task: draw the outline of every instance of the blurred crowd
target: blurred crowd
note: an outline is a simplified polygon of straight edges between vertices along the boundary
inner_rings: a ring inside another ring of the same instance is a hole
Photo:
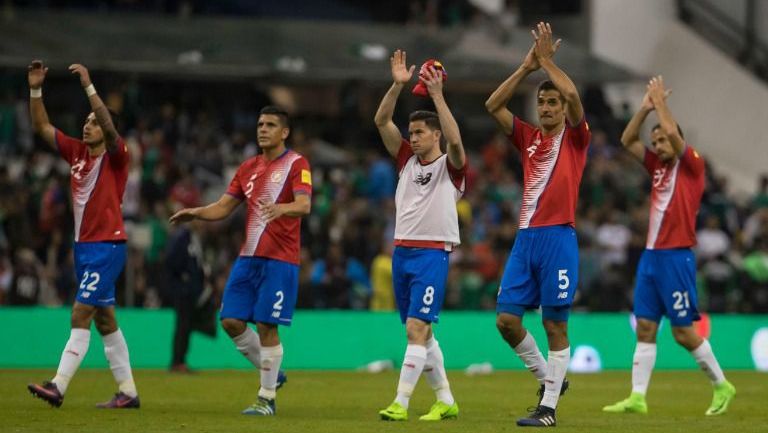
[[[118,288],[119,305],[153,308],[172,305],[175,293],[181,290],[168,271],[168,251],[178,230],[192,230],[200,240],[205,287],[220,295],[243,238],[244,209],[224,221],[195,225],[188,229],[170,226],[166,220],[176,209],[206,204],[219,198],[240,163],[259,152],[254,135],[260,107],[272,102],[268,92],[226,86],[190,84],[182,89],[126,78],[113,82],[97,76],[94,80],[108,104],[122,112],[120,128],[133,156],[123,207],[129,239],[128,263]],[[385,153],[372,122],[376,102],[361,105],[358,97],[341,91],[336,110],[326,115],[297,113],[288,145],[308,157],[313,169],[313,205],[311,215],[303,220],[299,308],[392,310],[391,256],[394,225],[394,197],[397,175],[392,159]],[[73,227],[68,167],[53,150],[32,135],[24,81],[17,80],[0,96],[0,177],[0,305],[70,305],[77,290],[71,249]],[[577,221],[580,249],[579,291],[574,305],[586,311],[625,311],[631,308],[634,272],[646,240],[650,178],[617,141],[629,113],[613,113],[597,87],[586,88],[583,97],[593,136],[581,189]],[[515,237],[522,192],[520,160],[516,150],[492,127],[476,129],[462,124],[469,161],[467,191],[458,206],[463,244],[452,254],[445,309],[494,310],[501,271]],[[718,171],[716,161],[708,161],[706,188],[698,222],[698,285],[703,312],[768,312],[768,175],[757,179],[757,190],[749,197],[731,194],[726,175]],[[44,88],[51,123],[78,138],[88,108],[81,89],[69,79],[52,77]],[[407,111],[401,107],[396,114],[398,126],[406,128]]]

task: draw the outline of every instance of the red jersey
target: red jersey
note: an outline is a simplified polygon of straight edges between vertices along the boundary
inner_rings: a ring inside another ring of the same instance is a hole
[[[57,129],[55,133],[55,141],[60,154],[71,165],[71,188],[74,218],[74,242],[126,241],[127,237],[124,226],[121,207],[129,170],[129,154],[128,149],[122,138],[118,137],[115,151],[111,153],[107,151],[97,156],[89,155],[87,145],[82,141],[66,135]]]
[[[652,178],[652,184],[649,226],[646,249],[656,249],[688,248],[696,245],[695,225],[705,184],[705,165],[703,159],[692,147],[686,144],[684,154],[670,163],[663,163],[656,154],[646,149],[644,160],[644,165]]]
[[[575,213],[580,183],[586,160],[587,150],[591,137],[588,125],[584,119],[576,126],[566,125],[558,135],[544,136],[541,130],[521,120],[515,115],[512,134],[508,137],[521,154],[524,177],[523,188],[523,200],[520,211],[519,228],[565,225],[575,226]]]
[[[227,190],[228,194],[238,199],[247,201],[246,232],[246,239],[240,251],[240,256],[255,256],[279,260],[299,265],[300,235],[300,218],[282,216],[267,224],[261,217],[258,204],[259,200],[277,203],[289,203],[294,201],[296,193],[311,195],[312,189],[311,173],[308,161],[301,155],[291,150],[286,150],[282,155],[270,162],[262,154],[246,160],[239,168]]]

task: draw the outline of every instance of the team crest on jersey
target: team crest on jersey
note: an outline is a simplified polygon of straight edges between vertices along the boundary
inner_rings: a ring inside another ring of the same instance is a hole
[[[277,183],[281,182],[283,174],[284,173],[280,170],[276,170],[278,171],[274,171],[271,175],[271,180],[273,183]]]
[[[414,180],[414,182],[422,186],[426,185],[430,182],[432,175],[431,171],[425,175],[421,174],[418,174]]]

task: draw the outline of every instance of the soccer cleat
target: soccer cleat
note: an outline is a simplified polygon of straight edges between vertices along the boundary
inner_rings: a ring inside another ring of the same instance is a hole
[[[276,385],[276,390],[279,389],[284,386],[284,384],[288,381],[287,376],[283,370],[279,370]]]
[[[111,400],[96,405],[97,408],[106,409],[136,409],[140,408],[140,401],[138,395],[134,397],[131,397],[126,394],[122,392],[117,392]]]
[[[423,421],[437,421],[447,419],[456,419],[459,412],[459,408],[457,403],[450,405],[438,400],[433,404],[428,413],[418,418]]]
[[[556,427],[556,418],[554,409],[540,405],[525,418],[521,418],[517,420],[517,425],[523,427]]]
[[[44,381],[42,385],[34,384],[28,384],[27,388],[32,395],[49,403],[53,407],[60,407],[63,403],[63,396],[54,382]]]
[[[256,402],[241,412],[241,413],[245,415],[266,416],[274,416],[276,413],[276,405],[274,399],[269,399],[259,396]]]
[[[726,412],[729,405],[735,396],[737,390],[730,382],[726,381],[718,385],[715,386],[712,402],[705,414],[708,416],[720,415]]]
[[[647,414],[648,409],[644,394],[633,392],[628,398],[611,405],[603,407],[603,412],[614,413],[634,413]]]
[[[389,421],[404,421],[408,420],[408,416],[407,409],[397,402],[394,402],[386,408],[378,412],[382,420]]]
[[[541,405],[541,402],[543,398],[545,390],[545,385],[541,384],[537,392],[538,398],[537,406]],[[561,387],[560,394],[558,395],[562,396],[568,390],[569,386],[569,382],[567,378],[564,378]]]

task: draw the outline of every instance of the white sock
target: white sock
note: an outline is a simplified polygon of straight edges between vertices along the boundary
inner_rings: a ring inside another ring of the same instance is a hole
[[[545,386],[545,390],[541,405],[554,409],[557,407],[561,386],[566,374],[570,359],[570,346],[560,351],[549,351],[548,355],[547,372],[544,382]]]
[[[51,381],[56,384],[60,393],[64,395],[71,379],[74,375],[85,356],[89,348],[90,334],[90,330],[86,329],[72,328],[70,337],[66,344],[62,354],[56,375]]]
[[[276,346],[268,347],[262,345],[261,352],[261,374],[261,387],[258,394],[261,397],[269,399],[275,399],[276,395],[277,380],[279,371],[283,357],[283,347],[281,343]]]
[[[691,353],[702,370],[709,378],[714,385],[718,385],[722,383],[726,380],[723,372],[713,352],[710,343],[705,338],[702,343],[698,348],[694,349]]]
[[[536,378],[540,383],[544,383],[544,379],[546,375],[547,368],[547,362],[540,351],[532,334],[526,331],[526,335],[522,341],[514,348],[515,351],[528,369]]]
[[[436,394],[436,399],[450,406],[456,403],[451,392],[444,365],[444,357],[438,342],[433,336],[426,344],[426,361],[423,369],[423,373],[427,381]]]
[[[632,378],[632,392],[645,395],[647,390],[655,363],[657,352],[657,345],[654,343],[637,342],[633,357]]]
[[[256,368],[261,368],[260,351],[261,350],[260,339],[257,333],[250,327],[246,326],[246,330],[241,334],[232,338],[233,341],[236,345],[237,350],[241,352]]]
[[[118,390],[131,397],[137,397],[137,391],[133,378],[130,364],[128,348],[122,332],[119,328],[118,330],[110,334],[102,336],[102,340],[104,345],[104,351],[115,379],[118,385]]]
[[[395,401],[407,409],[409,404],[409,400],[411,396],[425,365],[427,356],[427,351],[425,346],[410,344],[408,343],[401,371]]]

